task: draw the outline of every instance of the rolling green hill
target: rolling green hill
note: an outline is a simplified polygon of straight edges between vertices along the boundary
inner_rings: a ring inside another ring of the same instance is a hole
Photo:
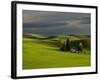
[[[91,53],[90,55],[90,50],[84,49],[84,51],[80,53],[75,53],[60,51],[58,44],[59,45],[59,43],[58,43],[60,38],[62,38],[62,36],[58,36],[46,37],[38,35],[34,35],[36,34],[32,35],[24,35],[23,40],[23,69],[29,69],[44,68],[53,68],[68,67],[77,67],[88,66],[92,65],[90,64],[91,62],[90,57]],[[67,36],[68,37],[72,40],[75,40],[84,39],[75,35],[72,36],[66,35],[64,36],[63,37],[64,40]],[[88,38],[88,39],[91,37],[84,36],[84,38]]]

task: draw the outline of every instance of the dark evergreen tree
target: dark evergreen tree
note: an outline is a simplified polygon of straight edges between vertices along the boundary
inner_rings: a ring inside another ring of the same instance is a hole
[[[81,42],[79,42],[78,49],[79,52],[82,52],[83,48],[83,46]]]
[[[68,37],[66,40],[66,51],[70,51],[70,41]]]

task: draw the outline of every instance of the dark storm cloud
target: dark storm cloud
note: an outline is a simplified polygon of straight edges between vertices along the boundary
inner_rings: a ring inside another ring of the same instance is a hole
[[[23,31],[26,33],[32,33],[44,35],[52,35],[67,34],[79,34],[81,33],[86,34],[90,34],[90,14],[84,13],[77,13],[61,12],[53,12],[49,11],[51,12],[43,11],[35,11],[27,10],[23,10]]]
[[[69,23],[61,22],[49,23],[43,23],[39,22],[41,23],[25,23],[22,25],[26,28],[32,27],[36,28],[45,27],[49,27],[52,26],[50,27],[60,26],[67,25]]]
[[[81,23],[86,24],[90,24],[90,16],[86,17],[83,17],[79,20],[82,20]]]

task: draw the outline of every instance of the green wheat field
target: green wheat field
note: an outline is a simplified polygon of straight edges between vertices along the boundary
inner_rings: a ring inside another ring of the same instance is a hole
[[[46,37],[38,35],[33,34],[31,35],[25,34],[23,37],[23,62],[22,60],[23,64],[23,69],[34,69],[49,68],[56,68],[71,67],[79,67],[90,66],[91,61],[90,57],[91,59],[90,54],[91,56],[90,49],[88,47],[84,47],[83,51],[81,52],[75,53],[77,52],[73,53],[69,51],[61,51],[59,45],[59,41],[60,37],[58,36],[54,36]],[[88,40],[90,40],[90,37],[89,36],[79,35],[72,35],[70,36],[68,35],[66,36],[70,38],[68,39],[75,41],[73,40],[83,39],[87,41]]]

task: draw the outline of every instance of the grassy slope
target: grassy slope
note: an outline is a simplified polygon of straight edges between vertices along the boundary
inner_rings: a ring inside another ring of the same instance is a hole
[[[53,42],[47,41],[47,42],[34,39],[32,39],[24,38],[23,41],[23,69],[27,69],[42,68],[51,68],[64,67],[68,67],[83,66],[90,66],[90,54],[86,54],[82,53],[80,54],[76,53],[64,52],[60,51],[59,48],[56,47],[56,45],[53,45]],[[86,52],[89,53],[89,51]]]

